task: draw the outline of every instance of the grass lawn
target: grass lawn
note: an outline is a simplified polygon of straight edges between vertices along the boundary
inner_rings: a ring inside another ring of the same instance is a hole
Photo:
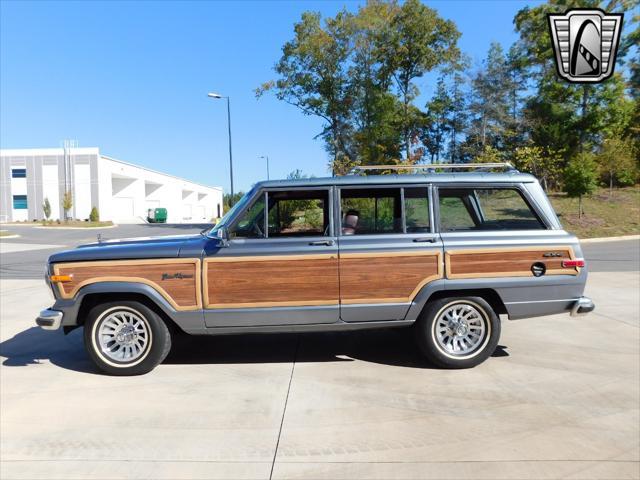
[[[70,228],[68,227],[79,228],[90,228],[105,227],[112,226],[114,222],[108,221],[100,221],[96,222],[86,221],[68,220],[70,221],[62,221],[59,223],[52,221],[39,222],[42,226],[51,227]]]
[[[9,231],[5,230],[0,230],[0,237],[3,237],[15,235],[15,234]]]
[[[599,189],[592,195],[583,198],[583,207],[584,215],[578,219],[578,198],[569,198],[563,193],[550,193],[549,197],[565,229],[581,238],[589,238],[640,234],[640,186],[615,189],[610,199],[608,189]]]

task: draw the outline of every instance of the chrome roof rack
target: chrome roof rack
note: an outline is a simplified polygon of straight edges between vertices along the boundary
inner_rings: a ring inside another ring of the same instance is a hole
[[[392,170],[424,170],[447,169],[474,169],[483,170],[494,168],[502,168],[508,170],[516,170],[510,162],[495,162],[493,163],[439,163],[415,165],[365,165],[353,167],[352,171]]]

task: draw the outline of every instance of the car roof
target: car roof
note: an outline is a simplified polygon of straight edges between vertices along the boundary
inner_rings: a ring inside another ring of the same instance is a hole
[[[269,188],[344,185],[368,185],[372,184],[381,185],[424,183],[529,183],[538,181],[534,176],[514,171],[502,172],[504,173],[481,172],[437,173],[413,174],[365,175],[350,175],[331,177],[278,180],[269,180],[256,183],[254,188]]]

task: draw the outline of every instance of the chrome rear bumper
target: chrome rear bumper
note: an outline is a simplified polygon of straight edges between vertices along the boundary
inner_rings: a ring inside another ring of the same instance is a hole
[[[63,312],[48,309],[44,309],[46,310],[41,311],[39,315],[36,319],[36,324],[42,328],[46,330],[55,330],[59,329],[62,321],[63,316]]]
[[[591,299],[587,297],[581,297],[576,301],[571,310],[571,316],[580,316],[585,315],[591,312],[595,309],[595,305]]]

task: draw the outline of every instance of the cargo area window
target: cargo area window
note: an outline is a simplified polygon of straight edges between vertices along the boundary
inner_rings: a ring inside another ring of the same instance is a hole
[[[524,230],[534,230],[545,229],[544,225],[519,191],[513,188],[439,188],[440,228],[442,232],[479,230],[484,231]]]
[[[329,221],[329,190],[291,190],[289,191],[275,191],[263,192],[245,212],[230,231],[230,238],[268,238],[314,236],[324,236],[330,234]],[[265,205],[269,206],[265,210]]]

